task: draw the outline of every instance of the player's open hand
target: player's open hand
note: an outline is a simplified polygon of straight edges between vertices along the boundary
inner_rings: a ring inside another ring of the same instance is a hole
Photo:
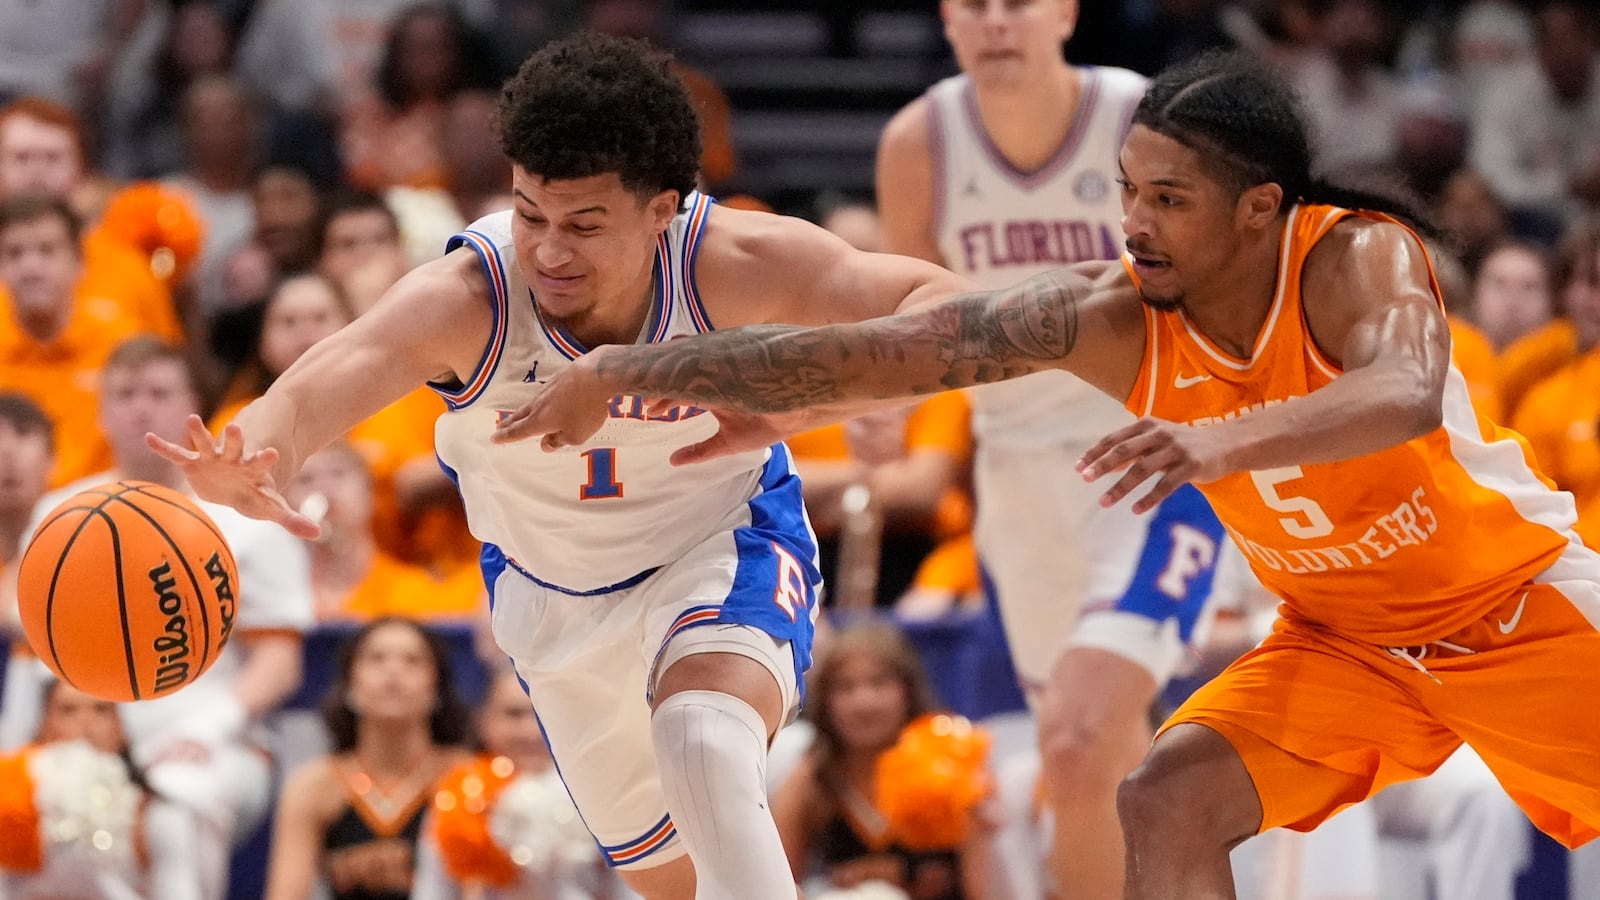
[[[199,416],[190,415],[187,422],[187,446],[171,442],[151,433],[146,433],[146,443],[156,453],[180,467],[195,493],[204,500],[229,506],[249,517],[276,522],[300,538],[315,539],[320,533],[319,525],[293,508],[276,488],[272,471],[279,458],[274,447],[245,452],[243,432],[237,424],[225,425],[221,437],[214,439]]]
[[[1086,481],[1094,481],[1108,474],[1121,471],[1123,475],[1102,495],[1101,506],[1111,507],[1153,476],[1160,476],[1152,488],[1132,506],[1135,513],[1143,513],[1153,508],[1184,483],[1213,481],[1229,472],[1225,450],[1213,429],[1196,428],[1160,419],[1144,418],[1103,438],[1088,450],[1075,465]]]
[[[584,443],[603,425],[607,417],[607,405],[616,393],[604,386],[596,371],[595,363],[600,351],[594,351],[581,357],[546,381],[531,399],[517,410],[501,419],[490,439],[495,443],[509,443],[542,435],[541,446],[547,451]]]

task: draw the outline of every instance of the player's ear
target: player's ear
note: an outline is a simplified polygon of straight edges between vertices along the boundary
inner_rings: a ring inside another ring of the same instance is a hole
[[[1061,40],[1064,42],[1072,37],[1079,15],[1079,0],[1054,0],[1059,5],[1062,16],[1062,25]]]
[[[656,231],[665,231],[678,212],[681,204],[681,195],[677,190],[669,189],[658,193],[647,201],[647,210]]]
[[[1241,193],[1236,209],[1239,224],[1245,229],[1254,230],[1264,229],[1271,226],[1282,209],[1284,201],[1284,194],[1281,186],[1274,182],[1267,182],[1244,189]]]

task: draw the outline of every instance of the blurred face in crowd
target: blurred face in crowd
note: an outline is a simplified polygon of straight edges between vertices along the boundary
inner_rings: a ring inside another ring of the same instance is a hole
[[[1563,99],[1574,100],[1584,97],[1589,87],[1597,46],[1593,13],[1586,13],[1578,3],[1550,3],[1538,13],[1538,49],[1540,61],[1553,87]]]
[[[646,200],[626,188],[616,173],[567,180],[546,180],[513,165],[514,210],[512,232],[519,269],[532,290],[541,311],[579,329],[594,312],[614,312],[641,302],[638,286],[649,283],[655,262],[657,238],[670,224],[680,200],[677,191],[664,191]]]
[[[49,436],[42,426],[27,427],[0,417],[0,514],[27,516],[46,489],[53,458]]]
[[[1022,83],[1063,64],[1062,45],[1072,35],[1078,12],[1077,0],[942,0],[941,11],[946,34],[960,67],[981,86],[1012,86]]]
[[[267,249],[281,270],[295,270],[312,265],[316,255],[316,226],[319,213],[320,198],[314,185],[303,173],[283,168],[271,168],[258,177],[253,189],[253,203],[256,225],[256,240]]]
[[[119,461],[153,456],[144,441],[145,433],[151,433],[168,440],[182,440],[185,433],[187,416],[199,412],[200,402],[185,364],[175,359],[154,359],[130,366],[109,366],[104,370],[101,383],[100,424]]]
[[[1338,63],[1352,69],[1378,64],[1387,34],[1387,25],[1382,9],[1372,0],[1338,0],[1331,5],[1321,24],[1321,34],[1324,45]]]
[[[185,152],[190,165],[200,170],[213,170],[217,168],[247,170],[253,157],[257,138],[255,112],[244,90],[238,83],[224,77],[208,77],[195,82],[185,93],[182,112],[182,130]]]
[[[1580,346],[1585,350],[1600,345],[1600,248],[1589,253],[1586,260],[1580,260],[1562,294],[1562,304],[1569,319],[1577,332]]]
[[[82,175],[83,161],[76,137],[70,129],[38,120],[24,114],[17,114],[8,117],[0,126],[0,196],[24,193],[39,193],[54,196],[65,196],[76,187]]]
[[[365,264],[402,253],[400,237],[394,218],[382,209],[351,209],[336,214],[329,219],[325,231],[319,268],[330,278],[341,284],[357,269]]]
[[[260,360],[272,377],[280,375],[313,345],[349,323],[350,316],[344,302],[330,282],[321,275],[310,274],[292,277],[284,281],[269,299],[264,316],[260,338]]]
[[[178,6],[174,12],[168,39],[169,53],[177,71],[189,77],[222,72],[228,70],[231,45],[228,24],[221,9],[213,3],[186,3]]]
[[[407,95],[415,100],[442,100],[449,92],[456,72],[460,66],[456,36],[448,18],[438,10],[421,10],[401,22],[397,48],[399,73]]]
[[[1478,325],[1496,347],[1503,347],[1543,325],[1552,315],[1550,275],[1546,261],[1535,250],[1519,245],[1504,245],[1489,253],[1481,263],[1474,289],[1474,316]]]
[[[81,255],[68,224],[56,215],[50,214],[15,222],[0,231],[0,280],[10,290],[15,311],[23,317],[51,317],[63,314],[72,304],[75,285],[81,273]]]
[[[907,721],[910,702],[906,685],[887,660],[868,652],[852,652],[837,663],[829,696],[827,714],[831,719],[844,746],[852,751],[876,751],[892,746]]]
[[[1456,237],[1457,242],[1470,251],[1483,252],[1508,232],[1505,209],[1484,176],[1469,168],[1458,171],[1446,181],[1439,201],[1439,217],[1441,226]]]
[[[429,645],[416,628],[406,623],[395,622],[376,627],[366,635],[352,658],[346,701],[356,715],[363,718],[396,721],[427,720],[437,700],[436,665]]]
[[[508,165],[493,127],[495,98],[491,93],[480,91],[464,91],[452,98],[447,107],[445,126],[441,141],[441,149],[453,189],[468,194],[485,191],[507,192],[509,188],[507,173]]]
[[[285,496],[293,507],[300,508],[310,494],[319,493],[329,502],[322,520],[325,539],[334,539],[340,536],[369,533],[373,511],[373,497],[369,471],[360,456],[348,445],[338,444],[319,451],[308,458],[290,483]]]
[[[39,727],[39,742],[47,743],[83,740],[103,753],[118,753],[125,742],[115,703],[93,697],[63,682],[57,682],[49,690]]]
[[[509,757],[520,771],[537,772],[547,769],[550,764],[546,745],[532,706],[513,672],[505,670],[496,678],[480,709],[478,727],[485,749],[490,753]]]

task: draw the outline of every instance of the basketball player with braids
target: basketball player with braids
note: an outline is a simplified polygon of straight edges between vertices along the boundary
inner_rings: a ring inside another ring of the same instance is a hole
[[[1120,156],[1126,252],[1118,269],[1063,268],[1003,290],[969,293],[864,324],[741,329],[655,347],[611,348],[582,361],[501,426],[500,442],[535,436],[555,451],[592,433],[616,391],[768,414],[866,399],[925,394],[1059,368],[1073,372],[1124,403],[1141,418],[1099,440],[1065,476],[1109,480],[1105,504],[1133,495],[1136,512],[1151,508],[1186,482],[1200,487],[1261,581],[1283,600],[1273,634],[1191,697],[1162,728],[1145,760],[1121,785],[1117,801],[1127,847],[1126,893],[1133,898],[1233,898],[1228,848],[1274,826],[1306,830],[1388,785],[1429,774],[1464,742],[1474,747],[1536,825],[1571,848],[1600,835],[1600,722],[1591,699],[1600,688],[1600,556],[1576,540],[1574,502],[1540,478],[1524,440],[1475,415],[1463,377],[1454,369],[1437,280],[1403,206],[1312,179],[1305,125],[1279,76],[1240,55],[1209,55],[1159,75],[1138,107]],[[713,452],[742,447],[730,416]]]
[[[808,324],[859,320],[960,291],[962,279],[921,260],[860,252],[816,226],[793,219],[721,208],[694,190],[699,144],[693,106],[664,59],[637,42],[585,34],[545,47],[502,90],[497,122],[510,161],[514,209],[479,220],[454,239],[448,254],[407,274],[368,312],[306,353],[214,440],[196,421],[185,445],[150,441],[183,467],[199,494],[311,537],[317,529],[279,493],[308,455],[425,381],[449,402],[436,428],[437,452],[462,491],[472,533],[484,542],[495,638],[514,660],[551,745],[555,765],[610,863],[646,898],[793,899],[797,892],[766,801],[764,770],[768,740],[798,709],[816,610],[816,549],[787,450],[775,440],[689,469],[671,466],[671,455],[716,433],[715,418],[702,407],[657,408],[636,394],[607,397],[606,427],[590,443],[555,454],[490,442],[497,424],[597,347],[615,343],[660,342],[717,328],[781,321]]]
[[[1123,405],[1066,373],[1052,372],[972,389],[977,513],[974,530],[991,604],[996,604],[1020,683],[1038,720],[1041,786],[1052,815],[1049,867],[1059,897],[1113,900],[1120,895],[1123,851],[1115,804],[1117,785],[1142,759],[1150,743],[1149,706],[1207,629],[1207,605],[1223,532],[1213,512],[1190,486],[1146,516],[1134,515],[1127,505],[1100,507],[1095,486],[1060,475],[1101,435],[1134,420]],[[888,250],[929,259],[996,290],[1060,266],[1092,259],[1112,266],[1121,249],[1116,155],[1147,80],[1129,70],[1068,65],[1060,49],[1075,27],[1077,0],[942,0],[945,34],[964,72],[934,86],[890,121],[879,147],[877,190]]]

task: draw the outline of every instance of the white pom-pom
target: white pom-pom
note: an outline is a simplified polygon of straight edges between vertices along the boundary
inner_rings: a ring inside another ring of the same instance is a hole
[[[139,789],[131,780],[125,764],[119,757],[97,750],[84,741],[49,744],[31,753],[28,770],[35,786],[35,799],[48,869],[77,860],[98,870],[133,874],[138,866],[134,845],[134,831],[139,815],[142,797]]]
[[[550,875],[556,874],[569,867],[593,862],[598,851],[560,779],[551,772],[543,774],[522,774],[510,782],[496,799],[489,816],[489,830],[496,843],[506,851],[514,863],[524,870]]]

